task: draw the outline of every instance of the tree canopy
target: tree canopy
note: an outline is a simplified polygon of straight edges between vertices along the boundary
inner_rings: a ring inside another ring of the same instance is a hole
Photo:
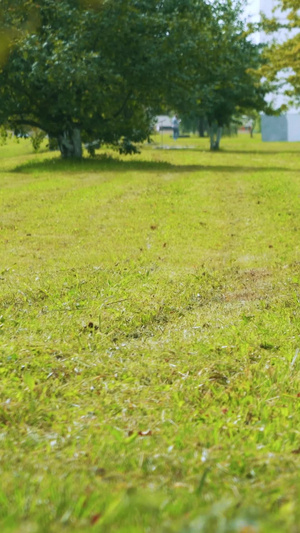
[[[206,64],[204,69],[199,63],[199,75],[193,91],[193,100],[191,108],[195,117],[205,117],[209,127],[211,138],[211,149],[218,149],[222,127],[229,125],[233,118],[256,111],[269,110],[264,98],[271,88],[267,81],[262,82],[261,76],[257,74],[257,69],[262,66],[263,61],[262,52],[262,47],[251,40],[242,17],[243,4],[239,2],[225,2],[214,4],[213,9],[214,15],[212,19],[214,23],[210,26],[209,45],[206,51]]]
[[[270,44],[265,50],[264,54],[267,60],[266,64],[261,71],[264,76],[269,80],[276,83],[280,86],[284,85],[284,92],[288,96],[296,103],[300,104],[300,57],[299,53],[300,47],[300,29],[299,0],[279,0],[278,5],[278,9],[274,14],[273,19],[263,19],[263,28],[270,37]],[[285,13],[285,18],[278,16],[281,10]]]
[[[181,113],[196,106],[200,114],[204,112],[211,123],[225,124],[238,107],[262,106],[264,91],[249,71],[259,62],[258,48],[246,39],[243,25],[239,20],[239,2],[219,1],[212,3],[200,0],[75,0],[2,0],[0,18],[4,45],[0,60],[0,123],[8,123],[18,132],[25,126],[37,127],[58,140],[62,156],[82,156],[81,142],[97,141],[114,145],[126,152],[134,150],[134,143],[145,140],[151,132],[153,116],[160,106],[168,104]]]

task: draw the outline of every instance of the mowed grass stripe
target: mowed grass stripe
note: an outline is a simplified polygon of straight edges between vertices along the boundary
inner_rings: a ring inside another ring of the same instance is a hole
[[[297,145],[263,144],[257,139],[224,139],[224,153],[212,154],[206,150],[207,140],[181,139],[182,149],[162,150],[146,146],[138,156],[115,159],[112,154],[73,164],[50,159],[47,151],[32,157],[27,141],[9,145],[1,176],[0,328],[1,518],[3,531],[89,531],[145,531],[170,532],[227,531],[298,532],[299,514],[299,358],[299,169]]]

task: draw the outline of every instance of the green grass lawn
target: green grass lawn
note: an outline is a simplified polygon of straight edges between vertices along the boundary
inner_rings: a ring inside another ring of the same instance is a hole
[[[70,164],[45,151],[34,155],[29,140],[0,146],[0,533],[94,532],[151,533],[298,533],[300,529],[300,423],[299,416],[300,394],[300,144],[281,143],[262,144],[258,138],[242,137],[223,140],[221,153],[209,153],[207,139],[179,139],[176,144],[166,135],[139,155],[125,158],[103,150],[94,159]]]

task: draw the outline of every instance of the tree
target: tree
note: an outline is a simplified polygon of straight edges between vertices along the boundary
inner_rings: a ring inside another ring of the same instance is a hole
[[[212,3],[203,0],[1,0],[0,25],[6,38],[0,75],[0,122],[9,124],[19,134],[23,127],[39,128],[48,134],[50,139],[56,138],[63,157],[82,157],[82,142],[108,143],[125,152],[135,151],[134,143],[145,140],[150,134],[152,127],[152,117],[159,108],[167,105],[181,114],[195,113],[199,120],[207,119],[210,127],[212,149],[218,149],[221,129],[236,113],[243,113],[250,108],[263,109],[266,89],[253,74],[261,59],[259,47],[249,41],[240,18],[242,5],[237,1],[219,0]],[[217,139],[213,138],[213,127],[217,125]]]
[[[155,82],[149,66],[151,56],[141,41],[140,35],[148,33],[140,11],[125,1],[97,2],[94,8],[66,0],[44,0],[36,6],[40,23],[37,32],[29,32],[15,38],[8,61],[3,70],[1,84],[0,117],[7,118],[16,130],[25,125],[41,128],[51,137],[57,137],[61,152],[64,157],[81,157],[81,138],[86,141],[98,138],[100,142],[118,143],[120,139],[141,140],[149,133],[149,122],[146,108],[139,105],[139,97],[146,83]],[[137,70],[134,60],[143,64]],[[151,43],[149,38],[148,43],[151,51]]]
[[[192,104],[193,114],[201,120],[205,117],[209,125],[210,141],[210,148],[218,151],[223,127],[228,126],[233,119],[240,115],[245,115],[254,110],[267,110],[268,106],[265,101],[265,96],[270,90],[269,83],[261,81],[261,77],[255,72],[263,62],[261,46],[254,43],[249,39],[249,33],[242,19],[242,10],[243,4],[239,2],[221,2],[213,5],[213,22],[209,28],[206,51],[206,61],[204,67],[198,64],[199,74],[193,90],[194,100]]]
[[[264,31],[274,38],[265,50],[264,55],[267,61],[261,72],[270,82],[274,82],[280,87],[284,86],[283,92],[288,96],[296,103],[300,104],[300,57],[299,53],[300,47],[300,27],[299,0],[278,0],[278,9],[271,20],[264,18],[262,24]],[[284,18],[279,16],[281,11],[286,15]]]
[[[187,99],[187,90],[193,75],[192,59],[200,54],[199,40],[211,11],[205,0],[129,0],[28,0],[24,11],[21,1],[15,0],[11,4],[5,0],[11,7],[2,16],[2,26],[12,28],[8,60],[3,66],[0,76],[0,123],[8,122],[16,131],[21,131],[24,126],[37,127],[46,132],[50,138],[56,137],[63,157],[82,157],[82,142],[98,140],[100,144],[109,143],[124,151],[134,150],[134,143],[144,140],[149,136],[152,126],[151,120],[155,110],[171,93]],[[197,12],[198,26],[192,17]],[[17,22],[22,27],[22,31],[16,31]]]

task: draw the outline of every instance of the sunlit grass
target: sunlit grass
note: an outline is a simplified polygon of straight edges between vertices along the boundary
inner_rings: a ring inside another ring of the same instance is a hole
[[[0,177],[0,413],[1,467],[0,514],[3,532],[89,531],[122,532],[284,532],[299,532],[299,410],[300,394],[299,371],[300,214],[299,144],[263,144],[256,138],[243,137],[223,140],[221,153],[209,153],[207,139],[179,139],[176,143],[168,136],[158,137],[138,155],[125,158],[103,148],[95,158],[71,164],[46,151],[33,155],[29,141],[11,142],[0,149],[1,170]]]

